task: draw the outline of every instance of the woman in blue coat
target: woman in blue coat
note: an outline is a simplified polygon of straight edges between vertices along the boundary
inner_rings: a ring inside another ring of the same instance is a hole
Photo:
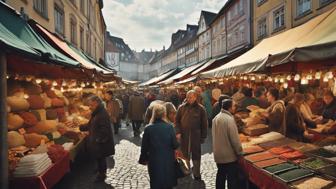
[[[145,128],[142,141],[141,152],[139,163],[144,165],[148,165],[148,171],[150,178],[150,185],[152,189],[169,189],[174,187],[177,183],[177,178],[175,172],[175,155],[174,151],[178,146],[176,138],[174,129],[172,125],[167,123],[166,118],[166,110],[164,106],[160,104],[156,104],[153,108],[152,117],[148,126]]]

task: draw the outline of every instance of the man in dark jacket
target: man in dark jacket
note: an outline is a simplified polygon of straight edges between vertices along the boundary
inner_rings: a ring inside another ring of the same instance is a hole
[[[89,97],[88,102],[90,108],[92,112],[91,117],[89,123],[80,127],[80,131],[87,131],[90,133],[86,139],[86,144],[88,148],[89,153],[96,159],[98,166],[98,174],[96,178],[96,182],[104,181],[106,177],[106,170],[107,168],[106,157],[110,156],[115,154],[113,135],[111,127],[110,117],[105,108],[102,100],[94,95]]]
[[[201,156],[201,144],[205,141],[207,134],[208,122],[207,118],[207,114],[203,106],[197,102],[197,96],[196,91],[192,90],[187,93],[186,102],[178,108],[176,118],[176,122],[177,138],[180,139],[181,145],[181,150],[185,158],[189,161],[191,157],[193,161],[193,174],[195,180],[201,180],[200,170]]]
[[[322,115],[324,119],[327,119],[336,120],[336,101],[334,96],[332,92],[330,91],[326,91],[323,96],[323,101],[324,101],[326,105],[323,111]]]
[[[140,127],[144,120],[144,115],[146,110],[145,105],[145,101],[144,97],[140,96],[140,94],[139,93],[135,93],[135,95],[130,98],[128,110],[128,114],[129,118],[132,122],[133,132],[134,132],[134,136],[137,137],[140,135]]]

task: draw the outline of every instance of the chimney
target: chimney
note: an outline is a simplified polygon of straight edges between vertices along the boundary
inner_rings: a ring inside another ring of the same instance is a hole
[[[163,51],[165,51],[165,46],[163,46]]]

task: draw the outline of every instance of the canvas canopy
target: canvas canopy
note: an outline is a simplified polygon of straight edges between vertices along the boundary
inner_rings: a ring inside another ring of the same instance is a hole
[[[304,24],[300,26],[293,28],[275,36],[267,38],[262,41],[252,49],[237,58],[218,68],[200,74],[202,78],[221,77],[233,75],[263,71],[268,67],[271,67],[295,61],[301,61],[299,62],[321,60],[325,59],[336,58],[336,7],[330,11],[318,16]]]

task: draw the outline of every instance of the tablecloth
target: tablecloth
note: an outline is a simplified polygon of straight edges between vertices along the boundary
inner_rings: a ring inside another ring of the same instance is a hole
[[[58,182],[62,179],[64,175],[70,171],[70,158],[69,153],[66,153],[60,160],[56,162],[49,168],[43,173],[40,176],[23,178],[14,178],[10,179],[10,189],[50,189]]]

